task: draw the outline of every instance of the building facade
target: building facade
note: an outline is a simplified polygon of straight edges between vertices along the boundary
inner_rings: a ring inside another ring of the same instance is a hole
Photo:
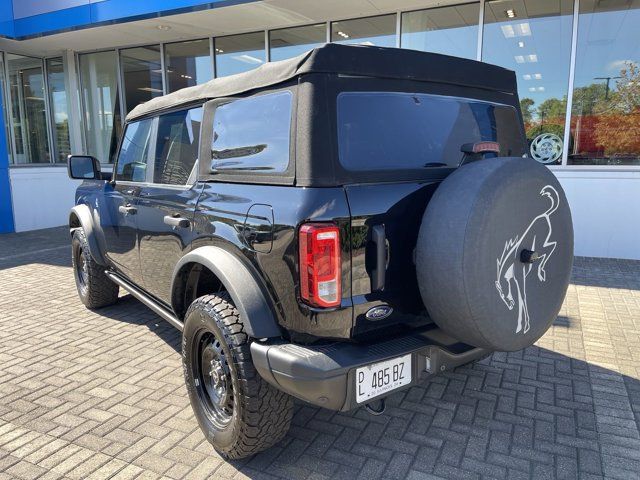
[[[573,211],[577,255],[640,259],[640,15],[640,0],[483,0],[474,2],[418,0],[297,0],[208,0],[1,0],[0,11],[0,82],[3,126],[0,130],[0,232],[22,231],[65,224],[76,186],[67,176],[65,163],[68,153],[85,153],[97,157],[107,170],[112,163],[126,113],[141,102],[172,91],[296,55],[325,42],[356,43],[431,51],[494,63],[515,70],[531,157],[547,165],[563,184]]]

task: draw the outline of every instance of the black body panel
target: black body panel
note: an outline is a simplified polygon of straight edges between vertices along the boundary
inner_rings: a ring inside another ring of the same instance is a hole
[[[294,336],[301,333],[318,337],[349,338],[351,334],[352,320],[350,281],[350,253],[347,245],[343,243],[342,258],[342,303],[339,308],[328,310],[314,310],[298,301],[299,288],[297,264],[297,229],[300,224],[309,221],[335,223],[344,233],[343,240],[349,229],[349,211],[344,190],[340,188],[304,189],[295,187],[217,183],[206,183],[199,201],[194,223],[194,241],[191,248],[207,245],[216,245],[230,250],[246,259],[255,268],[274,300],[274,306],[282,326]],[[265,211],[273,213],[273,226],[267,227],[268,215],[247,215],[258,210]],[[262,231],[256,240],[256,228]]]
[[[285,64],[272,64],[232,79],[220,79],[148,102],[128,115],[129,122],[205,102],[199,153],[202,163],[212,158],[214,114],[218,104],[285,90],[291,92],[292,106],[289,163],[281,173],[239,168],[202,174],[194,184],[182,187],[144,183],[87,181],[78,189],[77,202],[97,210],[96,238],[109,266],[166,307],[175,306],[175,267],[186,254],[202,246],[217,246],[237,257],[260,283],[285,338],[297,342],[313,342],[322,339],[369,341],[376,336],[396,334],[432,323],[418,292],[414,261],[414,248],[423,213],[438,184],[455,169],[448,167],[350,171],[339,160],[337,99],[342,92],[403,92],[465,98],[509,106],[517,113],[517,129],[525,146],[514,73],[492,65],[430,53],[384,48],[328,45]],[[309,307],[299,299],[298,229],[305,222],[327,222],[340,227],[342,300],[339,307],[323,309]],[[366,315],[377,307],[384,307],[386,315]],[[136,214],[125,215],[120,211],[130,205]],[[427,158],[425,162],[438,163],[438,159]],[[181,311],[173,310],[177,317],[185,313]]]

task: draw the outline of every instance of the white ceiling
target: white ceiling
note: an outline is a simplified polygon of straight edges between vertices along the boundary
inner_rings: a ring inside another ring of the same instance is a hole
[[[17,53],[45,56],[57,55],[65,50],[86,51],[125,46],[217,36],[327,21],[361,17],[404,10],[409,10],[458,3],[462,2],[451,0],[438,1],[430,0],[265,0],[194,12],[123,23],[68,32],[20,41],[0,39],[0,49]]]

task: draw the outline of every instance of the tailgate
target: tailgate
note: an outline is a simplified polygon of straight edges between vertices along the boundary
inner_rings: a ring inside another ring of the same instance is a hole
[[[429,322],[418,288],[413,257],[418,233],[425,208],[438,183],[433,182],[394,183],[351,185],[345,186],[351,217],[352,297],[354,309],[354,336],[391,326],[412,328]]]

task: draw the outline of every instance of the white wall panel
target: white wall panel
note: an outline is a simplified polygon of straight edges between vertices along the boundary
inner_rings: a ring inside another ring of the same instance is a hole
[[[75,190],[80,181],[73,181],[68,178],[67,167],[42,167],[14,168],[10,169],[11,188],[15,227],[17,232],[39,229],[63,225],[67,223],[69,211],[73,206],[75,201]]]
[[[584,171],[567,169],[554,170],[566,193],[572,212],[575,235],[575,255],[586,256],[633,259],[640,260],[640,171]]]

